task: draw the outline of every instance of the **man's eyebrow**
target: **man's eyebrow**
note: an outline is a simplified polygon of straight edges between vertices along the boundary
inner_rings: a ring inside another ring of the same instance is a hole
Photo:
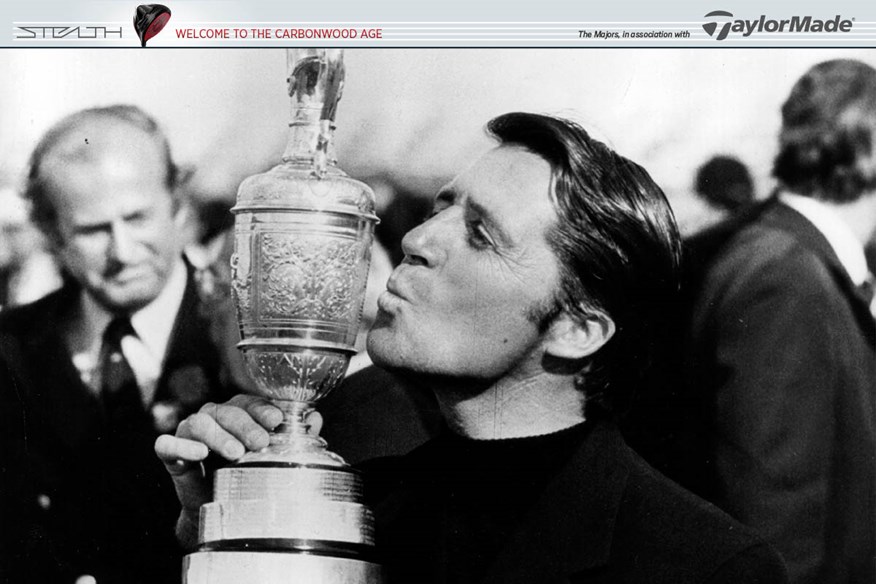
[[[468,221],[472,216],[476,216],[483,222],[484,222],[492,234],[500,241],[497,242],[506,245],[513,245],[513,240],[492,211],[469,197],[465,197],[464,210],[464,215]],[[461,195],[452,184],[444,186],[440,189],[435,198],[436,203],[452,204],[462,197]]]

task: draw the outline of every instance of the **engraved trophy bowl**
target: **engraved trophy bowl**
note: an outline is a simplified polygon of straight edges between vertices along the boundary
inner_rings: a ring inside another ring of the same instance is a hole
[[[305,417],[315,404],[342,380],[352,355],[364,300],[375,220],[373,192],[365,185],[350,178],[332,166],[316,179],[312,168],[290,160],[266,173],[245,179],[240,188],[235,213],[235,250],[232,258],[233,290],[242,340],[239,345],[256,388],[254,393],[270,399],[284,411],[284,422],[272,433],[271,445],[261,452],[247,454],[240,464],[257,461],[343,463],[340,458],[326,450],[323,440],[308,434]]]
[[[335,111],[342,92],[344,72],[341,49],[288,49],[289,94],[292,104],[289,138],[281,163],[268,172],[249,177],[240,184],[235,208],[234,251],[232,257],[232,292],[242,339],[238,345],[255,386],[252,392],[274,402],[284,413],[283,422],[272,431],[269,446],[215,472],[214,500],[200,508],[199,550],[184,559],[186,584],[229,583],[377,584],[381,578],[380,567],[374,560],[373,514],[364,504],[361,475],[328,449],[324,440],[309,433],[307,416],[315,404],[342,381],[352,355],[364,301],[374,227],[377,221],[373,191],[363,183],[349,177],[336,166],[332,146]]]

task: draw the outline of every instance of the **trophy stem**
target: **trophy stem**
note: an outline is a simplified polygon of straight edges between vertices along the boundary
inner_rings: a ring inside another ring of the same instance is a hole
[[[310,433],[311,425],[307,420],[310,413],[314,411],[313,405],[308,402],[284,400],[271,400],[273,404],[283,411],[283,421],[271,432],[269,450],[290,454],[305,455],[309,458],[318,457],[324,457],[330,459],[333,463],[346,464],[340,456],[328,451],[326,440]]]
[[[310,413],[315,410],[310,402],[272,399],[271,402],[283,411],[283,420],[270,434],[270,444],[260,451],[247,453],[237,464],[244,465],[258,465],[264,463],[279,463],[293,465],[306,465],[343,466],[347,463],[338,455],[328,450],[326,441],[320,437],[310,433],[311,425],[307,420]]]
[[[293,436],[308,435],[311,427],[307,421],[307,417],[314,409],[312,404],[307,402],[284,400],[272,400],[272,403],[283,412],[283,421],[276,427],[272,436],[272,441],[276,436],[276,440],[286,442],[293,439]]]

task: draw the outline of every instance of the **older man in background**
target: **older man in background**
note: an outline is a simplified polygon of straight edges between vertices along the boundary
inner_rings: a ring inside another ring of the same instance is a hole
[[[134,106],[114,106],[80,111],[61,120],[44,135],[31,157],[26,193],[32,205],[34,221],[43,232],[65,277],[62,289],[30,305],[3,312],[0,321],[0,580],[16,582],[173,582],[179,580],[179,556],[172,529],[179,509],[171,482],[151,450],[157,434],[174,430],[178,422],[206,402],[233,395],[210,317],[194,283],[192,267],[182,257],[180,178],[166,139],[153,118]]]

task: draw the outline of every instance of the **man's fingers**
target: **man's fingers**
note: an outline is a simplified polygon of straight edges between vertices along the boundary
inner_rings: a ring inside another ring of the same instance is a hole
[[[219,408],[224,407],[207,404],[215,409],[210,409],[208,414],[204,410],[187,418],[178,426],[177,437],[200,442],[212,451],[229,460],[235,460],[241,457],[245,452],[245,446],[242,439],[246,434],[247,430],[237,427],[233,428],[234,434],[221,425],[217,419]],[[227,420],[229,416],[227,413],[219,417]],[[251,424],[257,428],[259,426],[250,420]]]
[[[283,414],[281,410],[269,401],[263,398],[259,398],[254,396],[244,396],[250,399],[245,400],[241,399],[239,404],[234,403],[241,397],[239,396],[229,401],[228,404],[233,404],[238,405],[243,409],[266,430],[272,430],[283,421]]]
[[[192,462],[199,462],[205,459],[209,453],[207,446],[200,442],[169,435],[160,435],[155,442],[155,451],[159,458],[166,464],[175,466],[181,463]]]
[[[320,434],[323,424],[323,417],[318,411],[314,410],[309,412],[306,418],[306,421],[309,426],[309,430],[308,433],[316,436]]]
[[[210,485],[205,476],[202,462],[206,457],[208,453],[207,447],[203,444],[175,436],[161,435],[156,440],[154,447],[156,453],[163,462],[174,483],[178,498],[183,509],[196,514],[201,505],[209,501],[210,492]]]

